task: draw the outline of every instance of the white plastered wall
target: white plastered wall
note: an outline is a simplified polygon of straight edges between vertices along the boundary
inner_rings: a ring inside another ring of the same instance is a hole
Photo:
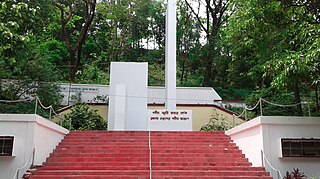
[[[261,150],[263,150],[263,141],[262,128],[259,122],[259,120],[252,120],[232,129],[228,130],[225,134],[229,135],[243,153],[248,158],[250,163],[254,166],[262,166],[261,155]]]
[[[57,144],[61,141],[68,132],[69,131],[65,129],[58,125],[51,122],[50,121],[39,116],[36,116],[35,130],[34,139],[35,157],[34,164],[37,165],[41,165],[46,159],[52,151],[56,148]]]
[[[20,122],[18,118],[11,116],[9,118],[3,118],[3,115],[0,115],[0,136],[14,136],[13,156],[0,156],[0,179],[9,179],[13,178],[17,169],[18,168],[24,165],[27,161],[31,159],[33,141],[34,133],[33,134],[34,127],[33,122]],[[9,121],[11,120],[18,120],[16,121]],[[9,119],[5,121],[4,119]]]
[[[13,156],[6,156],[0,157],[0,179],[9,179],[13,178],[18,168],[20,168],[26,164],[26,167],[19,171],[19,177],[21,177],[26,170],[31,165],[33,149],[35,147],[36,151],[34,159],[36,164],[42,164],[45,160],[45,156],[49,156],[49,154],[63,137],[69,132],[65,129],[37,115],[31,114],[0,114],[0,136],[14,136],[13,152]]]
[[[320,177],[320,158],[294,158],[282,157],[281,146],[281,138],[313,138],[320,139],[320,118],[298,117],[263,117],[261,118],[263,130],[264,144],[264,148],[265,154],[270,162],[276,168],[280,170],[283,175],[284,175],[286,171],[291,171],[295,168],[299,168],[299,170],[305,173],[308,178],[315,176]]]
[[[281,146],[281,138],[311,138],[320,139],[320,118],[304,117],[290,117],[268,116],[262,116],[234,128],[226,132],[234,141],[253,164],[253,166],[261,166],[261,142],[262,144],[262,149],[266,157],[272,166],[280,171],[282,177],[287,171],[291,172],[295,168],[299,168],[299,170],[305,173],[309,178],[314,177],[320,177],[320,158],[300,158],[294,157],[290,158],[286,157],[282,157]],[[277,177],[277,173],[267,164],[266,168],[275,179]],[[255,135],[251,135],[256,127],[261,131]],[[252,151],[252,144],[257,143],[258,147],[254,147],[256,151]]]

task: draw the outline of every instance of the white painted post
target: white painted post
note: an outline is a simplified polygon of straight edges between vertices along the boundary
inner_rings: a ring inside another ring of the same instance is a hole
[[[263,116],[263,110],[262,99],[261,97],[259,101],[260,103],[260,116]]]
[[[166,25],[166,40],[165,63],[166,61],[165,68],[166,73],[165,75],[166,97],[166,101],[165,105],[167,110],[175,110],[176,108],[176,0],[168,0],[167,4]]]

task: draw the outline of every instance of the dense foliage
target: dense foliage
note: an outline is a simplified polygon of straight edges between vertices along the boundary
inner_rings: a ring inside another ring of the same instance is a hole
[[[71,112],[65,115],[64,119],[62,119],[62,126],[68,129],[73,130],[106,130],[107,128],[107,123],[99,114],[98,115],[96,110],[91,109],[87,104],[83,103],[76,103],[72,109],[71,108]]]
[[[311,114],[319,114],[320,48],[320,3],[316,0],[305,1],[299,0],[290,1],[286,0],[215,0],[211,1],[203,0],[178,0],[177,33],[177,80],[179,86],[213,86],[224,99],[237,99],[246,100],[250,105],[254,105],[261,97],[273,102],[285,104],[304,103],[311,101]],[[73,81],[79,83],[93,83],[108,84],[110,62],[117,61],[149,62],[149,85],[164,85],[165,11],[165,0],[61,0],[34,1],[24,0],[2,0],[0,4],[0,67],[0,99],[14,100],[19,98],[27,91],[28,95],[38,95],[45,105],[51,104],[58,105],[60,99],[55,83],[60,82]],[[302,104],[297,107],[281,109],[267,106],[266,114],[277,115],[305,115],[306,108]]]

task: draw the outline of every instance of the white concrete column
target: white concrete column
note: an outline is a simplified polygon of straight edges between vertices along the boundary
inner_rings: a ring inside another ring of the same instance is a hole
[[[166,40],[165,63],[165,75],[166,97],[166,104],[165,102],[166,109],[171,110],[175,110],[176,108],[176,0],[168,0],[167,4],[166,25]]]
[[[126,90],[126,85],[124,84],[118,84],[116,85],[115,102],[115,119],[117,120],[114,120],[114,129],[112,130],[117,130],[121,131],[125,130],[126,111],[126,95],[127,97]]]

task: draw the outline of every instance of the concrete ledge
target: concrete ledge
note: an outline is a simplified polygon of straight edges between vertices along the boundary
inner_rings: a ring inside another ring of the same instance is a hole
[[[0,114],[0,122],[34,122],[49,129],[56,131],[63,134],[68,134],[69,132],[70,131],[56,124],[55,123],[36,114]]]
[[[241,124],[241,125],[235,127],[227,131],[226,132],[227,135],[232,135],[243,132],[250,129],[255,127],[259,125],[261,125],[261,120],[259,116],[258,118],[256,118]]]
[[[253,119],[240,125],[233,128],[227,131],[226,132],[227,135],[233,135],[237,133],[243,132],[259,125],[267,124],[270,125],[274,124],[281,125],[319,125],[320,127],[320,117],[309,117],[287,116],[260,116],[258,117]]]
[[[42,117],[38,115],[36,115],[36,123],[49,129],[59,132],[63,134],[68,134],[69,132],[70,131],[57,124],[52,122],[49,120]]]
[[[261,124],[285,124],[283,125],[293,124],[298,125],[296,124],[306,125],[310,124],[315,125],[320,125],[320,117],[311,117],[287,116],[263,116],[259,117],[261,121]]]
[[[34,114],[0,114],[0,123],[1,121],[6,122],[35,122],[36,120],[36,115]]]

